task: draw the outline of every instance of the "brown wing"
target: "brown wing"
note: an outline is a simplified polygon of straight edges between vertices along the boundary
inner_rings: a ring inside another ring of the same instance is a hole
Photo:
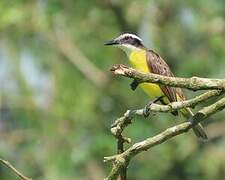
[[[161,56],[152,50],[148,50],[147,52],[147,56],[146,58],[149,70],[153,73],[166,76],[174,76],[166,62],[163,60]],[[162,90],[165,95],[169,100],[171,102],[177,101],[177,95],[179,95],[181,99],[185,99],[181,89],[160,85],[161,90]]]

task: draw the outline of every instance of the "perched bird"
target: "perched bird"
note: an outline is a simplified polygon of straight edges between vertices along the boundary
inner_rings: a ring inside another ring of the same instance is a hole
[[[112,45],[120,48],[125,51],[128,57],[131,64],[136,70],[146,73],[150,72],[153,73],[166,76],[174,76],[170,69],[170,68],[160,55],[155,52],[151,49],[147,49],[143,44],[143,40],[134,34],[128,33],[123,33],[116,38],[112,40],[105,43],[105,45]],[[160,100],[162,104],[167,104],[171,102],[186,100],[184,94],[180,88],[177,88],[150,83],[141,83],[140,85],[147,94],[152,98],[157,98],[162,97]],[[202,125],[200,123],[193,127],[194,132],[196,136],[202,139],[207,139],[207,136],[203,129]],[[185,108],[180,110],[181,114],[188,120],[194,115],[190,109],[191,108]],[[171,113],[177,116],[178,112],[175,111]]]

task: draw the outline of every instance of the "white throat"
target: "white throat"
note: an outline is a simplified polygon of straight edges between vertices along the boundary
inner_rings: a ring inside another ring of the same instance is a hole
[[[129,44],[124,44],[122,45],[117,46],[122,49],[127,55],[129,57],[132,52],[137,51],[142,49]]]

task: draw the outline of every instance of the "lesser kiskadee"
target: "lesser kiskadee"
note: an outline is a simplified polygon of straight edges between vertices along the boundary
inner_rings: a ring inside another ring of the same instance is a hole
[[[127,55],[132,66],[137,70],[145,73],[149,72],[166,76],[174,76],[166,62],[165,62],[161,56],[152,50],[147,48],[143,45],[143,41],[137,35],[128,33],[124,33],[112,40],[105,43],[105,45],[113,45],[120,48],[125,51]],[[180,88],[175,88],[156,84],[152,83],[142,83],[140,85],[147,94],[152,98],[157,98],[162,97],[160,101],[164,104],[169,104],[167,103],[178,101],[185,100],[184,94]],[[193,129],[197,137],[204,139],[207,139],[207,136],[199,122]],[[180,110],[181,114],[187,119],[190,119],[193,115],[193,114],[189,107],[184,109]],[[171,113],[175,115],[179,114],[176,111]]]

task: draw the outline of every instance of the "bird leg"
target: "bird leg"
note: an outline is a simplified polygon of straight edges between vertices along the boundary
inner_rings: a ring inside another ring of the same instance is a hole
[[[163,96],[159,96],[161,97],[158,97],[153,100],[149,101],[146,105],[143,110],[143,114],[146,119],[150,114],[150,106],[154,103],[158,102],[159,101],[163,98]]]
[[[136,89],[140,83],[137,79],[134,79],[130,85],[130,86],[133,91],[136,90]]]

